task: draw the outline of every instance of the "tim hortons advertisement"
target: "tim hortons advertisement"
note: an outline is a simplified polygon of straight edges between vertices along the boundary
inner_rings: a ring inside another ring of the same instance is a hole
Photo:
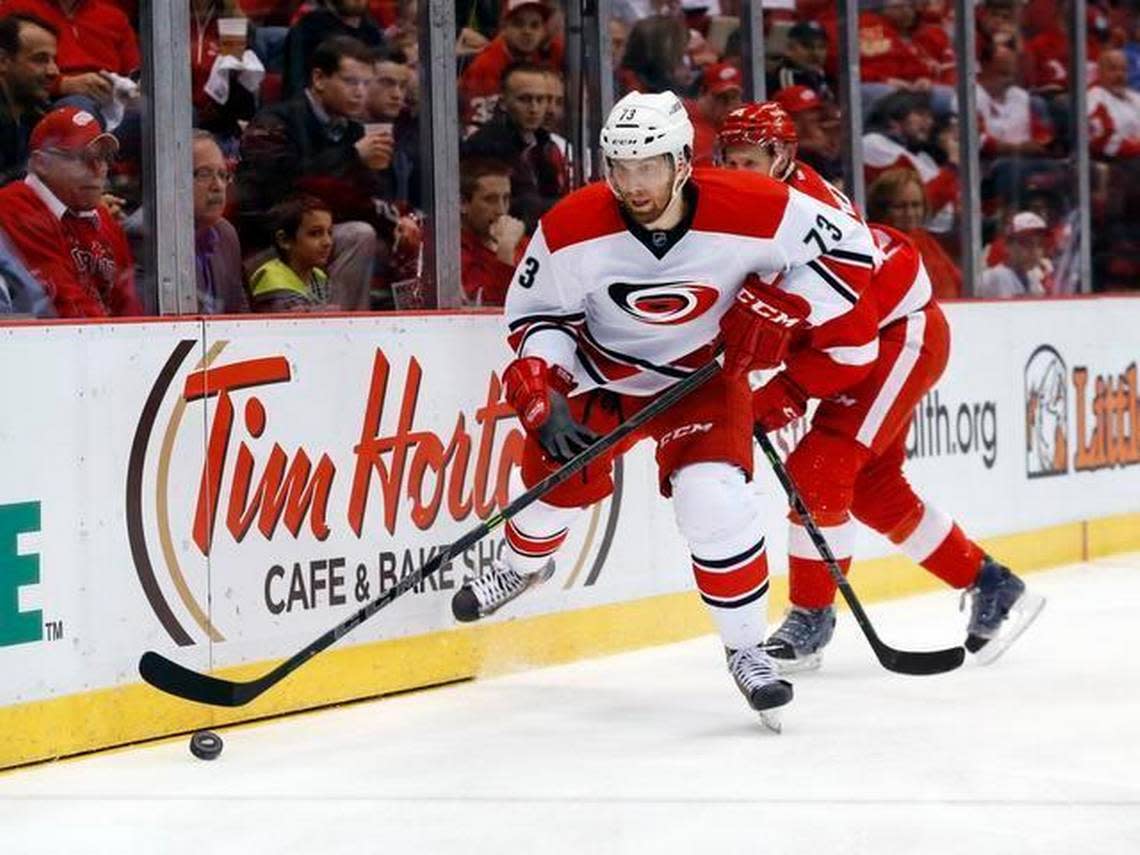
[[[311,637],[393,586],[454,539],[505,504],[521,458],[523,438],[513,413],[503,401],[499,372],[509,359],[496,317],[347,321],[209,323],[204,352],[189,338],[171,347],[139,410],[127,479],[126,527],[139,587],[170,642],[183,647],[218,641],[226,662],[276,655],[298,639]],[[512,612],[517,616],[677,590],[685,584],[683,552],[675,554],[672,573],[655,572],[644,541],[633,551],[627,531],[648,529],[653,479],[640,476],[634,489],[619,472],[614,497],[584,513],[561,560],[557,581]],[[450,593],[492,561],[503,547],[500,530],[455,558],[354,635],[354,642],[451,628]],[[195,586],[185,568],[205,563],[206,584]],[[645,470],[648,462],[634,457],[626,467]],[[619,575],[609,572],[615,558],[625,567]]]

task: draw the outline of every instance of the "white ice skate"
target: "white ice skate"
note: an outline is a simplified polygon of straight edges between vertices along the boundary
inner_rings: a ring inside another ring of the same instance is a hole
[[[476,578],[468,581],[457,591],[452,600],[453,617],[462,622],[473,622],[488,616],[518,597],[529,588],[547,581],[554,573],[554,562],[549,560],[542,570],[532,574],[518,573],[504,561],[496,560],[489,569]]]
[[[776,733],[781,733],[782,725],[778,709],[791,701],[793,697],[792,683],[780,678],[775,661],[758,645],[737,650],[726,649],[728,668],[734,680],[751,707],[758,712],[764,726]]]

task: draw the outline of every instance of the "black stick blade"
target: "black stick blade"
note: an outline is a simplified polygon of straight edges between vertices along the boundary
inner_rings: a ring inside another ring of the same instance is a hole
[[[965,650],[962,646],[932,651],[903,651],[890,648],[885,646],[875,651],[881,664],[890,671],[910,675],[930,675],[944,673],[956,669],[964,663]]]
[[[213,706],[234,707],[244,705],[261,693],[260,680],[249,683],[239,683],[195,672],[153,651],[147,651],[139,660],[139,673],[147,683],[164,692],[184,699]]]

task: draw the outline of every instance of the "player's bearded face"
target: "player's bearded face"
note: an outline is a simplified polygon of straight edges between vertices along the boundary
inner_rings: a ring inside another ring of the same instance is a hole
[[[638,223],[650,223],[660,218],[671,200],[675,175],[672,157],[667,154],[633,160],[611,160],[608,165],[610,181],[627,211]]]

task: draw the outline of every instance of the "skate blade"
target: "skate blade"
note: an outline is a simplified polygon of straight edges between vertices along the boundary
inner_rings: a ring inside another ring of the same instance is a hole
[[[991,640],[974,655],[975,661],[981,666],[987,666],[995,661],[1019,638],[1038,616],[1044,607],[1046,602],[1044,596],[1026,591],[1013,606],[1002,631],[998,636]]]
[[[782,720],[780,712],[776,709],[761,711],[758,713],[760,721],[765,728],[771,732],[778,734],[782,733]]]
[[[819,651],[796,659],[782,659],[772,656],[772,660],[776,665],[781,675],[786,675],[817,670],[821,667],[822,655]]]

